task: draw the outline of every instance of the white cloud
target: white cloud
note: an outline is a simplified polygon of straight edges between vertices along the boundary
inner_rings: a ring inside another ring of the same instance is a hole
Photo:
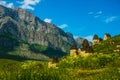
[[[61,24],[63,25],[57,26],[62,29],[68,27],[68,25],[66,24]]]
[[[12,3],[8,3],[5,1],[0,1],[0,5],[1,5],[5,6],[9,8],[13,8],[14,6],[14,4]]]
[[[94,12],[90,11],[92,12],[87,13],[93,16],[94,18],[98,18],[101,17],[101,16],[103,12],[102,11]]]
[[[97,14],[102,14],[103,12],[102,11],[98,11],[98,12],[95,13]]]
[[[96,12],[96,14],[94,16],[94,18],[98,18],[101,17],[101,16],[103,12],[101,11],[100,11]]]
[[[80,36],[73,36],[75,39],[79,37]]]
[[[16,1],[20,4],[22,5],[20,7],[24,9],[27,9],[34,10],[34,7],[31,6],[34,6],[40,2],[42,1],[40,0],[22,0],[24,1],[19,2],[21,1]]]
[[[91,42],[92,42],[93,38],[93,35],[88,35],[90,36],[83,37],[86,39]]]
[[[7,3],[7,7],[11,8],[15,7],[13,5],[13,3],[9,3],[8,5]]]
[[[52,19],[46,18],[43,20],[48,23],[51,23],[52,21]]]
[[[102,15],[95,15],[94,18],[98,18]]]
[[[91,11],[92,12],[89,12],[87,13],[91,15],[95,13]]]
[[[88,14],[99,14],[99,15],[103,13],[102,11],[95,12],[91,11],[92,12],[88,12]]]
[[[115,21],[117,18],[117,16],[112,16],[110,17],[109,17],[106,19],[105,20],[106,23],[109,23]]]

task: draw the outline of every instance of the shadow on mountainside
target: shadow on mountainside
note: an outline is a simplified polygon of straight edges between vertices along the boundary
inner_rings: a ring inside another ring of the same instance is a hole
[[[38,44],[31,44],[29,47],[30,50],[35,53],[39,53],[37,54],[41,53],[46,56],[51,57],[49,58],[55,57],[59,58],[64,56],[68,54],[60,50],[56,50],[52,48],[46,46],[42,46]]]
[[[1,33],[0,36],[0,54],[6,54],[11,51],[14,51],[15,47],[19,46],[20,43],[19,42],[17,39],[9,35],[10,34]]]
[[[22,61],[29,60],[27,58],[19,56],[6,54],[0,54],[0,59],[9,59],[18,61]]]
[[[14,49],[20,45],[20,43],[17,39],[10,35],[5,33],[0,33],[0,58],[3,59],[11,59],[20,61],[23,60],[27,60],[27,58],[18,56],[16,55],[17,56],[8,54],[10,52],[16,50]]]

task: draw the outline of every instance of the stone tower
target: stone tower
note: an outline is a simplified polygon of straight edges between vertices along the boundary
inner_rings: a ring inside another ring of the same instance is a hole
[[[100,40],[99,42],[99,38],[98,35],[95,34],[93,38],[93,45],[99,44]]]
[[[105,34],[104,35],[104,40],[106,40],[112,37],[111,36],[111,35],[107,33]]]
[[[70,49],[70,56],[74,56],[74,57],[78,55],[78,49],[74,44]]]

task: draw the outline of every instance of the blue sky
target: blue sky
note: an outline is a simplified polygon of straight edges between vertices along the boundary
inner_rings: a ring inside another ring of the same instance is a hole
[[[120,0],[0,0],[0,4],[4,5],[8,7],[14,8],[16,7],[20,7],[29,11],[33,13],[34,15],[47,22],[52,23],[56,25],[62,29],[66,32],[70,32],[75,36],[73,37],[78,37],[78,36],[86,38],[91,41],[94,34],[98,34],[102,39],[104,35],[104,33],[109,33],[113,36],[119,34],[120,34]]]

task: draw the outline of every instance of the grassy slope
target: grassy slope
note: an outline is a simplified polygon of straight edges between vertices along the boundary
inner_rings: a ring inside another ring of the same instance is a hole
[[[117,54],[111,55],[100,55],[102,54],[96,55],[98,54],[94,54],[87,57],[83,57],[79,56],[75,58],[68,56],[65,57],[67,58],[62,58],[58,64],[57,65],[58,68],[48,68],[47,66],[47,62],[40,61],[36,61],[32,60],[33,61],[18,62],[10,60],[6,61],[2,60],[2,61],[0,59],[0,63],[1,62],[7,62],[6,67],[5,65],[4,69],[0,70],[0,79],[13,80],[23,80],[21,79],[30,80],[106,80],[119,80],[120,78],[120,55],[115,55]]]
[[[112,38],[105,41],[101,42],[102,43],[98,45],[94,45],[93,48],[95,52],[100,53],[109,53],[107,54],[115,52],[114,51],[114,49],[116,49],[117,44],[118,45],[120,45],[120,35],[119,35],[112,37]],[[114,42],[114,44],[111,43]]]
[[[0,59],[0,68],[1,70],[3,66],[4,67],[6,65],[11,64],[15,64],[19,62],[15,60],[5,59]]]

